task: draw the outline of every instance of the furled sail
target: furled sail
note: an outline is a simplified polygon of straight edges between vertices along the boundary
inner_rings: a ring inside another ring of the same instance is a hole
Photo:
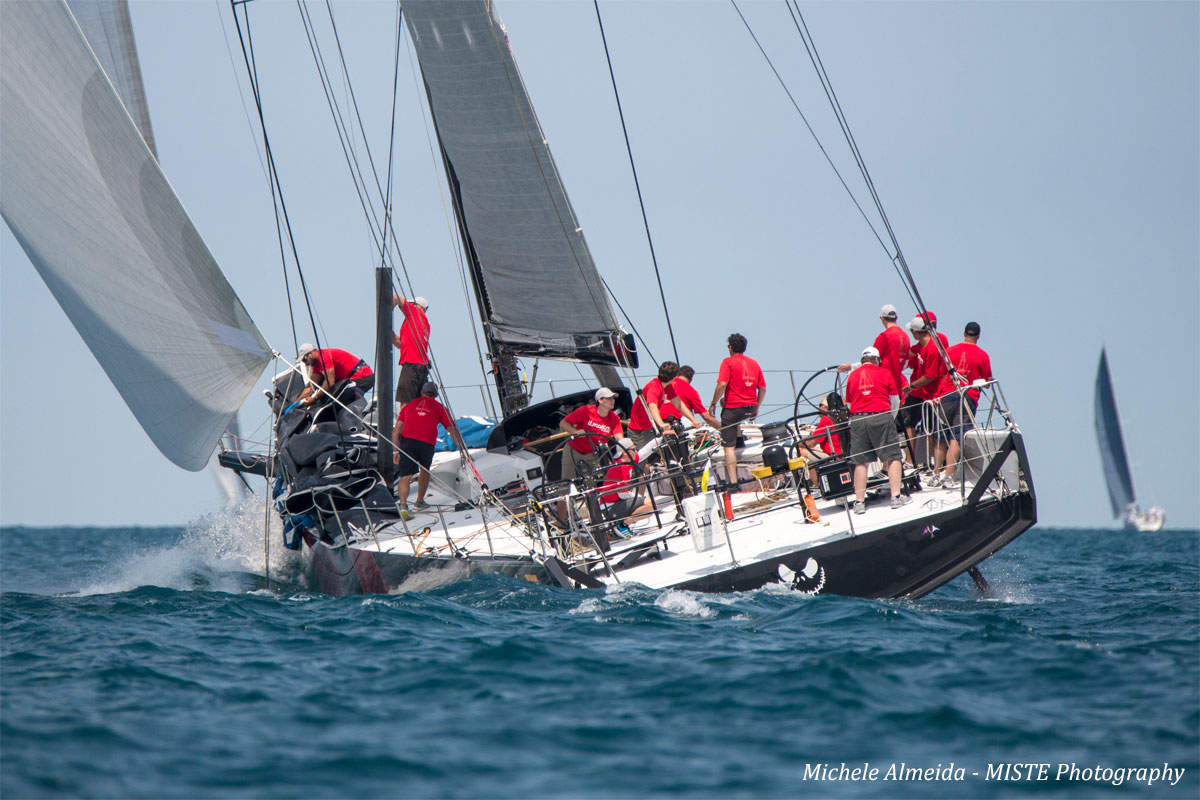
[[[174,463],[189,470],[200,470],[269,359],[270,350],[194,228],[64,2],[4,0],[0,12],[0,211],[37,270],[153,442]]]
[[[636,363],[631,337],[624,337],[544,138],[493,3],[483,0],[404,0],[403,11],[418,56],[456,208],[471,262],[476,291],[491,343],[508,354],[569,359],[595,364]]]
[[[1130,469],[1123,438],[1105,350],[1102,350],[1095,386],[1095,423],[1100,452],[1114,517],[1122,517],[1135,499]]]
[[[120,0],[105,2],[98,0],[67,0],[67,4],[81,30],[152,153],[157,155],[127,2]]]

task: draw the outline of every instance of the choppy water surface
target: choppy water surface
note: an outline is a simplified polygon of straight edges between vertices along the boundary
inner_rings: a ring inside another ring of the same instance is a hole
[[[493,577],[479,577],[423,594],[332,599],[306,589],[301,566],[275,552],[271,587],[262,580],[262,535],[250,516],[180,529],[3,529],[0,533],[0,796],[14,797],[1003,797],[1036,794],[1084,797],[1123,795],[1195,798],[1200,792],[1200,554],[1195,530],[1143,535],[1098,530],[1034,529],[983,566],[997,596],[981,600],[963,579],[915,603],[801,596],[781,589],[720,596],[637,588],[572,592]],[[1002,765],[1048,763],[1046,780],[1034,769]],[[1154,778],[1165,766],[1183,777]]]

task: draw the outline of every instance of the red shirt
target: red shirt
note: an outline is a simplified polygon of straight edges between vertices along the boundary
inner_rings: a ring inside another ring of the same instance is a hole
[[[615,503],[622,499],[619,492],[630,483],[634,467],[633,463],[627,462],[620,462],[609,467],[605,474],[600,490],[602,494],[600,499],[605,505]]]
[[[664,389],[669,400],[678,397],[683,406],[695,414],[705,413],[707,409],[697,390],[685,378],[677,377]]]
[[[901,370],[907,360],[911,341],[909,336],[899,325],[894,325],[887,328],[877,336],[874,345],[880,354],[881,364],[891,372],[898,387],[902,385],[903,378]]]
[[[621,422],[615,411],[611,411],[604,417],[599,416],[597,405],[580,406],[565,417],[564,421],[573,426],[579,428],[588,433],[593,433],[602,435],[575,438],[570,441],[571,447],[580,453],[589,454],[594,452],[594,447],[605,446],[606,440],[602,436],[609,436],[615,438],[621,438],[623,431]]]
[[[635,401],[631,410],[629,426],[630,430],[636,430],[641,431],[650,430],[652,426],[647,404],[653,403],[658,406],[659,415],[665,422],[673,418],[681,417],[680,413],[670,401],[667,396],[667,391],[657,377],[646,384],[641,394]]]
[[[890,371],[879,365],[864,363],[851,372],[847,382],[846,400],[851,412],[855,414],[890,411],[889,395],[898,395],[898,390]]]
[[[431,329],[424,308],[414,303],[403,301],[400,307],[406,318],[401,326],[400,337],[401,339],[399,364],[428,364],[429,335]]]
[[[422,395],[403,406],[398,419],[403,425],[401,432],[402,437],[413,439],[430,444],[436,444],[439,423],[449,431],[456,426],[442,405],[434,398]]]
[[[315,352],[319,359],[314,378],[328,370],[332,365],[335,383],[346,379],[350,377],[363,378],[373,375],[373,370],[368,366],[364,364],[361,368],[355,369],[362,359],[344,350],[335,348],[323,348]]]
[[[724,399],[724,407],[728,409],[757,405],[757,389],[766,386],[762,370],[756,361],[742,354],[735,354],[721,361],[717,381],[718,383],[727,382]]]
[[[975,343],[961,342],[954,345],[948,349],[948,355],[959,374],[965,378],[968,384],[980,379],[993,380],[989,355]],[[971,389],[966,392],[977,403],[980,393],[980,389]]]
[[[920,378],[929,377],[931,381],[911,391],[911,395],[919,399],[928,400],[936,399],[947,391],[945,384],[950,383],[948,391],[953,391],[953,386],[950,381],[945,362],[931,336],[917,351],[917,364],[912,374],[913,384]]]
[[[813,437],[817,439],[817,445],[828,455],[838,455],[842,453],[840,438],[833,429],[837,426],[829,416],[822,416],[813,432]]]

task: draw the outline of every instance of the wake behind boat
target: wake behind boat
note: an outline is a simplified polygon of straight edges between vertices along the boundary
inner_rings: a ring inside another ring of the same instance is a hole
[[[850,465],[836,457],[809,463],[801,449],[817,413],[799,411],[808,398],[802,387],[788,417],[745,427],[736,457],[747,473],[727,481],[714,430],[697,429],[655,439],[628,484],[652,513],[629,523],[610,517],[601,504],[607,460],[621,457],[619,442],[608,442],[597,468],[563,480],[564,438],[555,436],[563,417],[592,398],[591,389],[529,405],[518,358],[574,361],[592,366],[596,384],[617,391],[621,416],[631,413],[639,347],[621,326],[558,174],[493,3],[409,1],[403,4],[404,22],[418,59],[470,281],[473,285],[502,417],[483,446],[437,456],[427,508],[404,512],[394,492],[391,444],[391,299],[396,283],[412,282],[403,266],[378,270],[377,396],[368,399],[351,380],[332,387],[319,406],[295,405],[305,383],[294,364],[278,378],[270,398],[274,438],[269,452],[222,454],[225,467],[266,478],[289,545],[306,551],[321,589],[332,594],[422,589],[482,571],[568,587],[597,587],[625,582],[702,591],[742,591],[777,582],[802,592],[916,598],[970,570],[1036,521],[1036,500],[1022,435],[995,381],[981,383],[979,407],[969,412],[955,489],[941,488],[912,468],[904,476],[905,495],[915,502],[894,508],[887,501],[886,478],[873,477],[865,513],[850,513]],[[189,469],[201,468],[272,352],[175,201],[145,143],[65,4],[12,4],[5,14],[4,217],[144,427],[167,457]],[[926,309],[893,238],[894,254],[918,311]],[[141,313],[163,295],[179,307],[160,317]],[[94,284],[105,294],[79,296],[71,287]],[[101,233],[71,224],[73,208]],[[59,163],[92,165],[64,175]],[[965,387],[957,388],[957,402],[966,414]],[[45,208],[62,209],[63,218],[44,216]],[[387,261],[387,228],[378,230]],[[98,234],[107,246],[89,254]],[[130,294],[130,270],[141,275]]]

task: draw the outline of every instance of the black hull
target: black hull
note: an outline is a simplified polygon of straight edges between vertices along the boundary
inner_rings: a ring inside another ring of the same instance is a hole
[[[876,598],[918,598],[945,584],[1015,539],[1037,521],[1033,497],[1020,493],[1001,500],[987,500],[971,508],[962,508],[759,562],[735,566],[721,572],[672,586],[677,589],[711,593],[750,591],[771,583],[791,581],[792,587],[802,592]],[[319,544],[312,549],[313,569],[321,591],[333,595],[420,591],[482,573],[503,574],[513,578],[554,585],[561,584],[547,567],[530,559],[471,557],[456,558],[380,553],[350,547],[332,548]]]
[[[1004,500],[981,503],[973,509],[964,508],[921,518],[907,523],[784,555],[780,557],[734,568],[680,584],[674,588],[704,592],[732,592],[753,590],[770,583],[781,582],[780,567],[796,575],[792,587],[803,592],[875,598],[918,598],[945,584],[1015,539],[1036,522],[1036,509],[1029,495],[1014,495]]]

